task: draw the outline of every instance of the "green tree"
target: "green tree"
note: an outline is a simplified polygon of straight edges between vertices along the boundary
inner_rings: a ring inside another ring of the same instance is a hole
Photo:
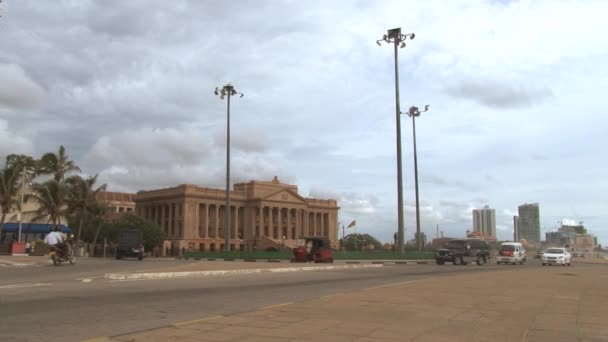
[[[155,247],[160,246],[165,238],[160,226],[155,223],[147,221],[141,217],[130,213],[127,213],[120,216],[117,221],[111,224],[106,232],[106,233],[111,241],[116,241],[118,231],[121,229],[137,229],[143,231],[144,247],[150,251]]]
[[[61,218],[67,216],[68,212],[67,197],[68,190],[66,184],[54,179],[50,179],[41,184],[37,183],[32,184],[31,192],[26,195],[27,200],[33,200],[38,203],[39,207],[36,211],[37,216],[31,221],[34,221],[48,216],[48,221],[54,224],[61,224]]]
[[[64,180],[66,174],[73,172],[80,173],[80,168],[76,165],[74,161],[70,160],[68,155],[66,154],[65,149],[63,145],[61,145],[57,153],[50,152],[43,155],[40,161],[40,169],[42,173],[47,174],[52,174],[55,180],[59,182]]]
[[[67,178],[65,181],[68,187],[68,196],[67,201],[68,207],[68,211],[72,217],[77,217],[78,221],[78,227],[76,237],[76,241],[80,241],[83,227],[90,215],[89,215],[92,210],[97,204],[97,194],[101,191],[105,191],[106,187],[106,183],[96,188],[95,185],[98,176],[96,175],[85,179],[78,175],[74,175]]]
[[[368,234],[349,234],[343,238],[343,247],[348,251],[362,250],[365,248],[369,248],[371,247],[375,250],[382,250],[383,248],[382,243],[372,236]]]
[[[104,236],[105,237],[107,231],[111,230],[112,226],[106,223],[110,215],[111,211],[109,206],[106,202],[100,201],[96,201],[91,204],[89,208],[91,216],[92,229],[91,231],[92,235],[92,248],[89,252],[91,256],[94,256],[97,241],[100,236],[100,234],[105,233]],[[91,240],[87,239],[87,241],[91,241]]]
[[[19,178],[20,168],[12,162],[7,156],[4,167],[0,171],[0,209],[1,213],[0,220],[0,236],[1,236],[6,218],[8,212],[17,207],[19,204],[17,197],[20,187]]]

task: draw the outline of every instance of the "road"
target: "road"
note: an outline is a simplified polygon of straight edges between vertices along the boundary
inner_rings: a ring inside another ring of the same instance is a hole
[[[121,261],[105,260],[82,260],[78,265],[61,267],[46,266],[23,268],[3,269],[0,281],[0,341],[77,341],[98,336],[116,335],[159,327],[209,316],[233,314],[288,302],[296,302],[328,295],[430,277],[437,277],[466,272],[471,273],[501,270],[507,272],[523,268],[540,267],[536,260],[522,266],[487,265],[481,266],[394,265],[370,269],[307,272],[269,273],[184,279],[132,281],[112,281],[100,278],[105,272],[114,272],[134,267],[140,270],[158,268],[160,262],[166,267],[181,265],[184,261],[172,261],[145,262],[132,266]]]

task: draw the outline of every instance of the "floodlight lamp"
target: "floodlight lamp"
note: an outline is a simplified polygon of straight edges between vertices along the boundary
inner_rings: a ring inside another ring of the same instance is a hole
[[[415,33],[411,33],[410,35],[410,39],[413,40],[415,37]]]
[[[401,42],[400,48],[404,48],[406,45],[404,42]]]

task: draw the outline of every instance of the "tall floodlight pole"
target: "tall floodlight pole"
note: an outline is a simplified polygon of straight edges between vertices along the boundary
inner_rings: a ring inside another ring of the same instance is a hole
[[[405,235],[404,230],[403,199],[402,174],[401,138],[400,116],[401,114],[400,108],[399,89],[398,58],[398,48],[402,48],[406,46],[405,42],[408,38],[412,39],[416,38],[414,33],[404,34],[401,33],[401,28],[390,29],[381,39],[376,41],[380,47],[382,41],[383,41],[389,44],[394,44],[394,60],[395,82],[396,119],[396,125],[397,161],[397,169],[398,215],[398,249],[400,253],[404,253],[405,249],[404,240]]]
[[[18,215],[18,243],[21,243],[22,228],[23,214],[24,197],[25,193],[26,178],[28,175],[34,173],[24,168],[23,167],[22,173],[21,186],[20,203]]]
[[[229,253],[230,249],[230,232],[231,228],[230,215],[231,211],[230,196],[230,101],[231,97],[238,94],[242,98],[244,94],[237,92],[232,84],[228,83],[221,88],[216,87],[215,91],[215,95],[219,95],[221,100],[227,97],[227,132],[226,155],[226,187],[225,191],[226,193],[225,216],[225,237],[224,250]]]
[[[419,251],[422,250],[422,243],[420,227],[420,221],[419,198],[418,173],[417,162],[417,152],[416,137],[415,118],[419,116],[423,112],[428,111],[430,105],[426,105],[424,111],[421,112],[416,106],[411,106],[407,114],[412,118],[413,132],[414,163],[415,175],[415,189],[416,223],[416,238],[417,248]]]

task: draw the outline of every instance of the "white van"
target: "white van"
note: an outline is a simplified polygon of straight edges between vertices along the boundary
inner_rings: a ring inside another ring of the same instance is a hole
[[[496,258],[496,264],[502,264],[500,263],[509,264],[517,264],[515,263],[523,264],[526,260],[526,252],[524,247],[521,243],[517,242],[506,242],[501,244],[498,248]]]

